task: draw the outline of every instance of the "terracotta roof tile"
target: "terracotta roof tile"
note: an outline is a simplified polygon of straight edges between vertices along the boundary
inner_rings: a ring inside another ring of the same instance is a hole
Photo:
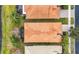
[[[62,29],[61,31],[62,24],[60,22],[54,23],[50,22],[48,23],[24,23],[24,41],[25,43],[32,42],[61,42],[61,36],[57,34],[62,34]]]
[[[57,7],[57,5],[25,5],[24,8],[25,13],[26,11],[26,15],[27,19],[38,19],[43,18],[41,19],[48,18],[52,18],[59,19],[60,17],[60,9],[61,8]]]

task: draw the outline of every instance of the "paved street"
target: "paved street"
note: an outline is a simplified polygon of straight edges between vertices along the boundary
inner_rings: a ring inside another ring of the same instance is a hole
[[[79,26],[79,5],[76,5],[75,8],[75,27],[78,26]],[[78,54],[79,54],[79,36],[75,41],[75,53]]]

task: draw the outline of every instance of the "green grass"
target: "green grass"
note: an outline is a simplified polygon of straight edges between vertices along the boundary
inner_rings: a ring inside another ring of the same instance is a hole
[[[68,24],[68,18],[61,18],[59,19],[62,23],[63,24]]]
[[[68,44],[69,46],[68,41],[68,32],[65,32],[65,35],[63,35],[63,40],[62,44],[63,48],[63,52],[64,54],[68,54],[69,53],[68,50]]]
[[[73,35],[71,37],[71,52],[73,55],[74,52],[75,47],[74,49],[75,40],[75,37],[72,37]],[[71,27],[71,31],[75,28]]]
[[[13,41],[12,43],[11,38],[13,34],[12,32],[15,27],[16,27],[15,20],[16,19],[14,15],[13,17],[13,13],[16,13],[16,6],[14,5],[3,5],[2,8],[2,36],[3,34],[2,42],[2,46],[1,53],[4,54],[8,54],[13,53],[10,51],[14,48],[15,48],[17,47],[13,45]],[[20,43],[19,43],[19,45],[23,45]],[[16,45],[18,44],[16,41]],[[14,39],[13,37],[12,39]],[[22,50],[21,48],[20,50]],[[22,20],[22,19],[21,18],[21,20]],[[17,22],[17,24],[18,24],[18,23]],[[18,42],[19,42],[19,41],[18,40]],[[21,47],[22,46],[20,46],[20,47]],[[18,47],[18,49],[19,49],[19,48]]]
[[[27,18],[26,22],[62,22],[62,24],[68,24],[68,18],[61,18],[59,19],[32,19],[28,20]]]
[[[75,39],[73,38],[71,38],[71,52],[73,55],[74,51],[75,47],[74,49]]]
[[[74,19],[75,18],[71,17],[71,24],[74,24]]]
[[[68,5],[61,5],[61,9],[69,10],[68,9]]]

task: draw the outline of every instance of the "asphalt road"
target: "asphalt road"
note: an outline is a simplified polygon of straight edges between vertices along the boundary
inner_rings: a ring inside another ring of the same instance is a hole
[[[75,8],[75,28],[78,24],[79,26],[79,5],[76,5]],[[79,36],[76,41],[75,39],[75,53],[78,54],[79,54]]]

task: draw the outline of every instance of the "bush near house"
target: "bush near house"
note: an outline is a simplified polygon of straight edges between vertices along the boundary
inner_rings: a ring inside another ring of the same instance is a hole
[[[71,9],[74,9],[74,5],[71,5]]]
[[[68,10],[68,5],[61,5],[61,7],[60,5],[61,9],[65,9]]]
[[[52,42],[53,43],[47,42],[40,42],[36,43],[34,42],[32,43],[26,43],[25,42],[26,46],[31,46],[35,45],[33,46],[42,45],[46,45],[44,46],[53,45],[60,45],[62,43],[58,43]]]
[[[26,20],[26,22],[62,22],[62,24],[68,24],[68,18],[62,18],[58,19],[34,19]]]

